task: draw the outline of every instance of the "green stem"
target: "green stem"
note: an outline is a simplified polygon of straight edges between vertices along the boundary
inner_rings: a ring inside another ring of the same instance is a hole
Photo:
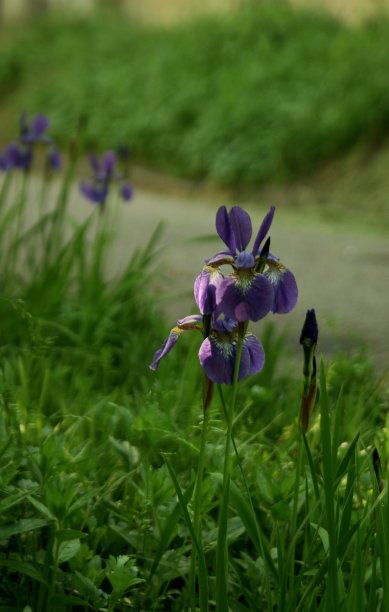
[[[203,420],[201,432],[201,439],[198,464],[196,482],[194,496],[194,513],[193,524],[196,537],[200,548],[202,547],[202,529],[201,512],[202,490],[203,479],[205,460],[205,456],[206,442],[209,418],[209,410],[205,409],[203,413]],[[190,572],[191,609],[193,612],[196,608],[196,598],[195,594],[196,590],[196,551],[193,546],[192,553]]]
[[[296,474],[293,500],[292,515],[290,529],[291,542],[289,556],[290,563],[289,574],[289,583],[285,583],[285,588],[281,590],[283,594],[288,593],[290,604],[289,609],[295,609],[295,582],[294,578],[295,564],[296,530],[297,524],[298,502],[300,485],[300,480],[303,467],[303,461],[302,432],[299,423],[298,425],[298,443],[296,469]]]
[[[231,438],[237,462],[250,506],[253,518],[256,516],[252,499],[246,478],[244,473],[240,456],[233,434],[232,434]],[[265,584],[268,602],[268,611],[273,610],[272,595],[270,585],[268,568],[265,562],[264,569]],[[262,536],[262,534],[257,521],[255,521],[255,527],[261,554],[263,559],[269,563],[270,559],[266,557]],[[227,409],[221,385],[219,383],[217,386],[220,399],[225,417],[227,420]],[[275,574],[275,569],[273,565],[273,574]]]
[[[228,608],[228,556],[227,533],[227,524],[229,500],[229,492],[231,473],[231,445],[232,439],[234,414],[237,395],[240,366],[245,328],[245,324],[241,324],[237,344],[236,358],[233,378],[232,395],[228,409],[227,420],[227,429],[224,458],[224,463],[222,493],[222,498],[219,517],[216,557],[216,610],[219,612],[225,612]]]

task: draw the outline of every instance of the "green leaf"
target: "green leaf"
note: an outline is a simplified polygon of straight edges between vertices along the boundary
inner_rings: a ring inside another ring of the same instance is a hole
[[[155,572],[163,555],[165,552],[177,527],[178,519],[181,513],[181,509],[179,501],[174,507],[170,515],[166,521],[161,533],[158,547],[154,557],[153,563],[150,572],[150,580]],[[188,504],[192,496],[195,484],[194,480],[183,494],[183,500],[186,506]]]
[[[76,556],[80,549],[80,539],[74,539],[72,540],[68,540],[61,542],[58,548],[57,560],[59,564],[66,562]]]
[[[15,535],[28,532],[37,529],[50,525],[53,522],[47,519],[34,518],[29,519],[20,519],[13,523],[6,525],[0,526],[0,539],[7,539]]]
[[[190,518],[183,494],[177,479],[175,472],[166,455],[163,455],[166,464],[173,482],[182,512],[188,529],[198,554],[199,562],[199,573],[200,607],[201,612],[207,612],[208,608],[208,575],[205,561],[204,552],[197,539],[192,522]]]
[[[58,543],[64,542],[70,540],[80,539],[84,539],[88,537],[88,534],[84,533],[84,532],[72,529],[65,529],[61,530],[56,531],[56,539]]]
[[[42,574],[38,566],[31,562],[12,560],[0,560],[0,567],[8,568],[6,569],[12,573],[16,573],[25,575],[31,578],[36,581],[48,585]]]

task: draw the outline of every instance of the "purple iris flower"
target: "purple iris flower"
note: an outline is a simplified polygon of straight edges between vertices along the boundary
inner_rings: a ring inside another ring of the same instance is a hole
[[[112,182],[119,183],[119,193],[124,201],[129,201],[132,197],[132,188],[128,183],[123,180],[123,175],[116,170],[117,163],[116,154],[112,151],[105,152],[99,160],[93,152],[89,157],[93,175],[91,181],[83,181],[80,186],[81,193],[88,199],[94,203],[99,204],[104,207]]]
[[[46,133],[49,127],[49,122],[46,116],[42,114],[35,115],[29,124],[26,113],[22,113],[20,120],[20,132],[18,141],[10,144],[5,153],[7,169],[11,167],[27,171],[30,169],[33,159],[34,149],[38,142],[48,146],[47,161],[48,165],[51,169],[55,170],[59,169],[61,164],[59,152],[54,148],[52,139]]]
[[[199,350],[199,360],[208,379],[215,383],[232,384],[234,373],[237,352],[238,330],[238,322],[227,317],[217,319],[213,317],[209,336],[203,340]],[[240,381],[247,377],[260,371],[264,364],[265,356],[263,346],[254,334],[246,333],[243,340],[241,359],[238,379]],[[150,369],[156,370],[161,359],[165,357],[175,345],[179,337],[184,331],[193,330],[203,331],[203,317],[199,315],[191,315],[178,321],[176,326],[172,329],[167,339],[159,350],[155,352]]]
[[[275,313],[286,313],[293,309],[297,301],[297,286],[293,274],[288,270],[273,256],[268,253],[262,253],[262,244],[270,228],[275,210],[274,206],[270,208],[259,229],[251,251],[247,250],[252,234],[252,224],[249,214],[238,206],[233,206],[229,212],[223,205],[218,211],[216,217],[216,230],[228,249],[217,254],[206,261],[206,265],[195,283],[195,299],[201,311],[209,302],[209,293],[215,293],[215,302],[220,310],[227,317],[240,321],[258,321],[271,311]],[[232,274],[222,278],[216,277],[212,270],[228,264],[233,268]],[[207,283],[204,277],[209,277]]]

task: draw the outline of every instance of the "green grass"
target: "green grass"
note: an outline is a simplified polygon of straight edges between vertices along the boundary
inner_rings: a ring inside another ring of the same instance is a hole
[[[104,264],[110,250],[110,201],[104,215],[94,216],[78,227],[70,226],[67,211],[67,176],[55,207],[41,205],[42,216],[33,228],[24,227],[3,200],[1,204],[0,315],[0,610],[99,610],[188,610],[195,597],[203,610],[222,605],[216,585],[217,529],[222,490],[226,427],[223,403],[229,405],[231,389],[216,393],[209,412],[200,500],[194,493],[200,453],[202,422],[202,374],[196,357],[201,337],[185,335],[155,374],[147,370],[152,356],[168,333],[149,281],[156,273],[151,246],[130,254],[127,268],[120,276],[107,283]],[[262,338],[267,358],[264,370],[239,386],[234,415],[226,530],[228,546],[227,593],[222,593],[232,610],[389,610],[387,464],[388,380],[377,378],[367,357],[339,357],[321,367],[319,397],[307,434],[302,437],[297,424],[302,385],[301,373],[281,366],[287,349],[275,326],[265,326]],[[193,543],[197,542],[199,587],[191,594],[191,562]],[[372,448],[380,449],[384,489],[373,471]],[[23,214],[32,203],[28,182],[16,210]],[[25,253],[34,254],[26,268]],[[302,351],[300,345],[287,350]]]
[[[386,76],[389,66],[389,22],[384,18],[356,27],[350,27],[322,14],[293,9],[282,3],[243,9],[236,15],[217,19],[210,18],[166,29],[139,30],[132,24],[108,14],[94,20],[62,20],[37,23],[4,33],[0,55],[0,90],[7,110],[3,110],[2,141],[11,136],[6,125],[16,125],[18,107],[32,112],[45,111],[52,120],[56,136],[65,143],[81,115],[88,117],[87,142],[101,148],[113,147],[124,141],[130,146],[135,158],[152,166],[177,175],[211,180],[219,184],[250,185],[293,178],[310,172],[328,160],[350,150],[358,142],[374,142],[389,131],[389,101]]]

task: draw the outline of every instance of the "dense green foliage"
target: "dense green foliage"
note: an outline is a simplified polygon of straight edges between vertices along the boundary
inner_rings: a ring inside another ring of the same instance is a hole
[[[82,114],[88,118],[87,137],[89,144],[113,147],[124,141],[132,150],[136,158],[178,175],[209,179],[226,184],[257,184],[263,181],[293,177],[348,149],[362,139],[368,141],[386,134],[389,128],[389,99],[387,81],[389,66],[389,23],[385,19],[351,28],[327,16],[296,10],[279,2],[243,10],[234,16],[202,20],[168,29],[139,30],[125,20],[106,15],[99,19],[45,22],[6,33],[0,53],[0,93],[15,108],[47,113],[54,122],[56,135],[65,142]],[[17,123],[17,116],[11,113],[9,125]]]
[[[0,608],[4,610],[65,611],[76,610],[171,610],[179,612],[189,609],[193,488],[199,457],[201,422],[201,373],[196,354],[201,337],[184,337],[155,374],[147,370],[153,353],[168,331],[158,316],[158,305],[151,289],[155,236],[143,250],[131,254],[125,272],[109,283],[105,279],[105,264],[110,247],[110,205],[97,219],[95,214],[79,225],[70,222],[67,206],[69,172],[55,205],[45,208],[43,198],[35,224],[25,225],[25,211],[34,204],[28,182],[7,190],[18,177],[7,173],[0,197],[1,284],[0,307]],[[389,548],[387,487],[377,503],[379,488],[372,466],[372,446],[379,448],[386,477],[388,395],[384,384],[377,380],[367,357],[336,359],[321,375],[320,398],[304,442],[297,426],[302,381],[294,369],[281,369],[286,346],[274,327],[267,327],[262,338],[267,356],[265,370],[240,385],[233,435],[240,455],[234,455],[227,531],[230,550],[229,599],[231,610],[338,610],[389,610]],[[216,392],[210,411],[201,502],[203,552],[209,579],[209,611],[215,604],[215,556],[225,434],[225,419],[220,396]],[[228,404],[230,393],[227,387],[222,392]]]

